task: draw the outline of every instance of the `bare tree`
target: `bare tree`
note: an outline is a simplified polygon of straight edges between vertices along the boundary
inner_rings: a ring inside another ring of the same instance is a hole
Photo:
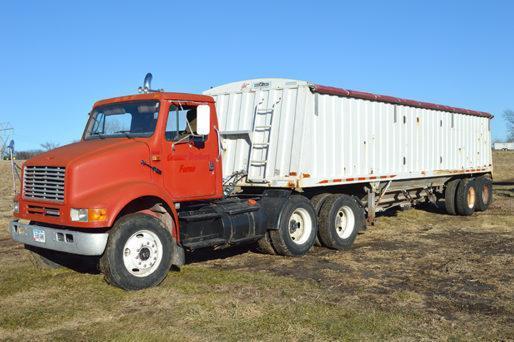
[[[507,122],[507,128],[508,132],[507,141],[509,142],[513,142],[514,140],[514,111],[509,109],[504,111],[504,117]]]
[[[58,147],[59,147],[59,144],[52,142],[46,142],[40,145],[45,151],[49,151]]]
[[[17,151],[16,154],[16,159],[19,160],[27,160],[39,154],[43,153],[44,152],[40,150],[31,150],[27,151]]]

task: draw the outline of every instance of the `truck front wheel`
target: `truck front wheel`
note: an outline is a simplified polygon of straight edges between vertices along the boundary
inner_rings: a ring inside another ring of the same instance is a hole
[[[100,260],[100,267],[107,282],[126,290],[137,290],[158,285],[164,280],[171,266],[172,240],[171,234],[160,220],[149,215],[136,213],[127,215],[119,220],[111,230],[105,251]]]
[[[314,207],[308,199],[299,195],[292,195],[282,209],[280,213],[279,225],[277,230],[271,230],[270,235],[271,241],[277,253],[281,255],[292,256],[298,256],[306,254],[313,247],[317,233],[317,216]]]

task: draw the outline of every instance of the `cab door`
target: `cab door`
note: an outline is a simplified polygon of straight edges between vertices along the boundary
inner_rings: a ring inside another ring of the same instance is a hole
[[[216,183],[217,159],[217,136],[210,135],[203,137],[196,135],[196,110],[198,103],[170,103],[165,134],[165,160],[167,172],[163,174],[165,187],[175,201],[183,201],[205,199],[216,197]]]

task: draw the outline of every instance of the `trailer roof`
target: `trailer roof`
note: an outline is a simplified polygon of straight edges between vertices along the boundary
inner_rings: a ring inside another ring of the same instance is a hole
[[[430,109],[476,116],[491,118],[494,117],[490,113],[472,110],[425,102],[407,99],[399,98],[391,96],[375,94],[366,92],[351,90],[316,84],[311,84],[310,87],[313,92],[323,94],[327,94],[368,100],[415,107],[419,108]]]
[[[389,96],[328,86],[321,85],[305,81],[289,79],[275,78],[260,78],[229,83],[212,88],[203,93],[207,95],[213,95],[221,93],[226,93],[248,91],[255,89],[271,87],[272,88],[281,88],[303,86],[308,86],[313,93],[325,94],[376,101],[419,108],[436,110],[456,113],[489,118],[494,117],[490,113],[460,108],[431,103],[412,100]]]

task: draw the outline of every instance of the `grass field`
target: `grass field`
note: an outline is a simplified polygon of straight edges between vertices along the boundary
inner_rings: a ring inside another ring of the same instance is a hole
[[[494,153],[495,171],[495,199],[490,210],[467,217],[447,216],[442,209],[431,207],[386,214],[380,217],[377,224],[359,236],[350,252],[335,252],[318,247],[302,259],[263,255],[246,248],[240,248],[213,252],[202,251],[187,255],[188,264],[178,272],[172,272],[160,287],[137,292],[126,292],[107,285],[100,274],[78,272],[68,269],[37,269],[31,261],[29,253],[9,239],[7,225],[11,217],[11,187],[8,163],[0,164],[0,328],[0,340],[179,340],[336,340],[389,339],[514,340],[514,152]]]

